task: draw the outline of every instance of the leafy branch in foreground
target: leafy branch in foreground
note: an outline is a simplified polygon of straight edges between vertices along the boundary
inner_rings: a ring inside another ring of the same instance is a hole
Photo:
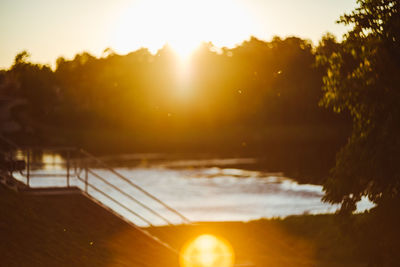
[[[329,53],[321,53],[320,62],[328,66],[326,74],[323,79],[324,96],[321,101],[321,105],[331,108],[337,112],[349,112],[353,120],[353,130],[348,142],[337,155],[336,166],[332,169],[330,179],[324,184],[325,195],[324,200],[333,203],[342,203],[342,211],[350,212],[356,210],[356,203],[364,196],[381,206],[385,203],[398,203],[400,198],[400,65],[400,2],[396,0],[358,0],[358,7],[352,13],[343,15],[338,22],[354,27],[344,37],[344,41]]]

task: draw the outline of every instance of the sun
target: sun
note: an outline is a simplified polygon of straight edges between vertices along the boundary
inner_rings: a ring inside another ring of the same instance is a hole
[[[224,240],[215,236],[207,234],[204,234],[192,240],[186,245],[183,248],[180,255],[180,267],[232,267],[234,262],[234,255],[233,250],[229,244]]]
[[[249,13],[243,3],[236,0],[171,0],[167,1],[163,0],[140,0],[133,3],[130,7],[124,8],[124,10],[117,20],[110,42],[113,49],[123,53],[132,51],[140,47],[148,47],[150,51],[155,52],[164,45],[168,44],[183,58],[189,57],[194,50],[203,42],[211,42],[217,46],[232,46],[247,38],[251,35],[256,23],[253,22]]]

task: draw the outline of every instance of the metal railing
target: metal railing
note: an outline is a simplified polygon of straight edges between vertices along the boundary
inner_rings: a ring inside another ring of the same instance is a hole
[[[168,225],[173,225],[172,221],[168,218],[166,214],[162,214],[140,200],[132,194],[132,190],[146,197],[147,202],[152,201],[169,213],[169,214],[179,218],[182,223],[191,223],[191,221],[175,209],[171,207],[161,200],[110,166],[106,163],[85,150],[68,147],[54,148],[22,148],[6,138],[0,135],[0,140],[4,142],[13,149],[7,152],[10,156],[13,152],[13,158],[25,161],[25,168],[18,170],[19,175],[23,177],[27,186],[33,190],[39,187],[32,187],[32,179],[37,178],[64,178],[66,182],[63,188],[70,188],[72,179],[82,182],[84,187],[79,189],[101,202],[105,205],[107,205],[95,196],[90,190],[99,194],[144,223],[148,226],[154,226],[153,220],[156,218],[164,223]],[[94,179],[99,181],[109,189],[132,202],[139,207],[147,212],[152,218],[132,209],[127,203],[123,203],[109,192],[92,182]],[[39,158],[45,152],[51,152],[60,155],[58,161],[50,162],[43,162],[43,158]],[[110,179],[104,175],[97,173],[98,169],[109,171],[109,176],[113,175],[114,179]],[[46,173],[41,169],[44,165],[52,167]],[[125,184],[122,188],[116,184],[117,179],[121,181]],[[34,152],[39,149],[40,153]],[[59,172],[54,172],[55,168]],[[125,215],[120,213],[121,217]]]
[[[175,254],[179,254],[178,250],[142,228],[138,226],[131,220],[106,204],[89,191],[91,189],[111,201],[131,215],[139,219],[149,226],[154,226],[151,220],[120,201],[90,181],[89,176],[100,181],[119,194],[130,200],[149,212],[154,216],[160,219],[168,225],[172,225],[171,221],[161,214],[116,185],[112,180],[98,174],[93,167],[93,162],[98,163],[95,166],[106,169],[116,177],[131,187],[142,193],[150,199],[159,204],[171,213],[176,215],[185,223],[191,223],[190,220],[155,196],[151,194],[104,162],[83,149],[79,149],[67,147],[61,148],[39,148],[41,152],[46,151],[51,151],[54,153],[59,153],[65,157],[58,162],[49,163],[51,166],[60,168],[61,172],[55,173],[48,172],[44,173],[34,171],[42,168],[43,161],[34,160],[35,154],[33,148],[23,148],[1,135],[0,136],[0,160],[15,161],[19,158],[19,161],[24,161],[23,168],[7,170],[12,177],[15,172],[25,178],[26,186],[31,190],[44,188],[31,187],[31,180],[36,177],[45,178],[65,178],[66,182],[64,188],[71,188],[71,179],[75,178],[79,181],[83,183],[83,189],[78,187],[83,193],[102,206],[130,224],[139,231],[157,243],[163,246]]]
[[[105,162],[97,158],[88,152],[80,148],[80,152],[88,158],[94,160],[101,165],[99,166],[107,169],[117,177],[132,187],[136,189],[154,201],[158,203],[164,207],[166,209],[172,213],[176,215],[185,223],[191,223],[191,221],[183,215],[176,210],[169,206],[164,202],[158,198],[148,192],[138,185],[133,182],[129,179],[114,169],[106,164]],[[167,219],[164,218],[153,210],[152,213],[154,214],[163,220],[170,224]],[[104,181],[104,178],[99,176],[95,174],[95,177]],[[150,210],[152,208],[146,207],[146,209]],[[138,200],[134,200],[135,202],[139,202]],[[142,202],[141,206],[145,206]],[[91,173],[93,173],[92,170]]]

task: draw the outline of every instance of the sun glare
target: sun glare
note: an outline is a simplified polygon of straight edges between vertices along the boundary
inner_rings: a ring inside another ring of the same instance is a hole
[[[194,50],[199,46],[201,42],[212,42],[217,46],[232,46],[249,37],[254,29],[255,25],[245,7],[237,1],[233,0],[172,0],[168,1],[162,0],[144,0],[135,2],[121,14],[110,41],[113,48],[118,52],[125,53],[141,47],[148,47],[153,53],[167,43],[183,58],[189,57]]]
[[[191,241],[183,248],[181,252],[180,263],[181,267],[232,267],[234,260],[234,255],[233,250],[230,245],[226,241],[209,234],[205,234],[198,237]]]

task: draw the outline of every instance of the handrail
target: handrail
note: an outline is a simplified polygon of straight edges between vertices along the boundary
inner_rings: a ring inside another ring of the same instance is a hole
[[[94,176],[99,179],[103,182],[116,190],[131,200],[135,202],[155,215],[159,218],[160,218],[169,225],[172,225],[172,223],[167,219],[158,213],[141,202],[125,192],[116,186],[112,184],[102,177],[94,172],[92,170],[88,169],[88,172],[92,174]]]
[[[54,148],[46,148],[40,147],[41,150],[54,151],[58,151],[62,150],[67,152],[67,162],[65,163],[67,170],[66,174],[35,173],[35,174],[30,173],[30,152],[33,147],[26,148],[22,148],[12,141],[6,138],[0,134],[0,139],[13,148],[25,152],[27,158],[26,173],[20,170],[21,175],[27,177],[27,186],[30,187],[29,181],[30,177],[60,177],[62,176],[67,178],[67,187],[69,187],[69,181],[70,177],[75,177],[81,182],[85,183],[85,189],[80,190],[89,196],[88,187],[94,190],[124,209],[130,214],[137,218],[138,218],[149,226],[153,226],[152,222],[133,210],[101,189],[89,182],[88,175],[89,173],[132,201],[149,211],[157,217],[161,219],[169,225],[173,224],[166,218],[151,208],[147,206],[135,198],[108,181],[103,177],[96,173],[88,167],[87,163],[84,164],[84,169],[75,162],[74,165],[74,173],[70,173],[70,167],[71,159],[69,156],[70,151],[74,151],[75,150],[89,158],[94,159],[118,177],[149,197],[161,204],[170,211],[177,215],[186,222],[190,222],[189,220],[177,211],[170,207],[160,200],[132,182],[121,174],[116,171],[112,168],[108,166],[102,161],[98,159],[91,154],[82,149],[78,149],[70,147]],[[168,244],[139,227],[129,219],[115,211],[110,207],[104,206],[109,210],[128,222],[134,227],[150,238],[177,254],[179,254],[179,252]],[[82,170],[86,170],[85,180],[81,176]],[[100,203],[100,200],[92,196],[93,201]],[[65,164],[56,164],[60,166]]]
[[[110,167],[105,163],[88,152],[82,149],[80,149],[81,153],[87,156],[88,157],[93,159],[102,165],[111,172],[127,183],[139,190],[141,192],[157,202],[173,213],[177,215],[185,222],[189,224],[191,223],[191,221],[183,215],[176,210],[169,206],[159,199],[145,190],[141,187],[134,183],[124,176],[112,168]]]
[[[118,217],[125,221],[140,232],[166,248],[172,252],[178,255],[180,254],[178,250],[172,247],[172,246],[153,235],[146,230],[139,227],[131,221],[125,217],[120,214],[115,212],[114,210],[107,206],[104,206],[98,199],[91,197],[89,193],[85,193],[86,195],[87,196],[91,198],[91,200],[100,205],[107,210],[108,210],[112,213],[113,213]],[[83,180],[80,176],[78,179],[82,181],[84,181]]]
[[[60,173],[33,173],[35,174],[30,173],[29,176],[32,177],[49,178],[55,178],[59,177],[64,178],[66,177],[66,174]],[[26,177],[27,175],[27,173],[20,172],[21,175]],[[70,177],[76,176],[74,175],[70,175]]]
[[[150,226],[153,226],[152,223],[140,215],[133,211],[128,207],[106,193],[100,189],[93,185],[89,183],[88,186],[92,188],[96,191],[100,193],[111,200],[131,213],[135,216],[139,218]],[[84,179],[78,176],[77,177],[80,181],[85,182]]]
[[[58,148],[52,147],[50,148],[41,148],[39,149],[51,150],[49,151],[56,150],[71,151],[75,150],[87,157],[95,161],[119,178],[145,195],[160,204],[165,208],[182,219],[184,223],[191,223],[191,221],[179,212],[173,208],[169,206],[161,200],[150,193],[138,185],[134,183],[122,174],[118,172],[103,161],[83,149],[78,149],[71,147],[60,147]],[[87,171],[91,173],[91,174],[122,194],[152,213],[152,214],[161,219],[168,224],[171,225],[173,224],[166,218],[141,202],[132,196],[128,194],[109,182],[105,179],[91,170],[86,166]],[[27,174],[21,171],[21,175],[26,176],[29,181],[29,176],[32,177],[58,177],[65,176],[65,174],[50,174],[46,173],[40,174],[35,173],[35,174],[30,173],[29,168],[31,163],[28,158]],[[0,134],[0,139],[5,142],[9,145],[16,149],[23,149],[12,141],[5,137]],[[74,176],[81,180],[82,180],[78,173],[73,174],[69,174],[69,170],[67,170],[67,179]],[[29,156],[29,147],[27,152]],[[64,164],[68,165],[68,162]]]

